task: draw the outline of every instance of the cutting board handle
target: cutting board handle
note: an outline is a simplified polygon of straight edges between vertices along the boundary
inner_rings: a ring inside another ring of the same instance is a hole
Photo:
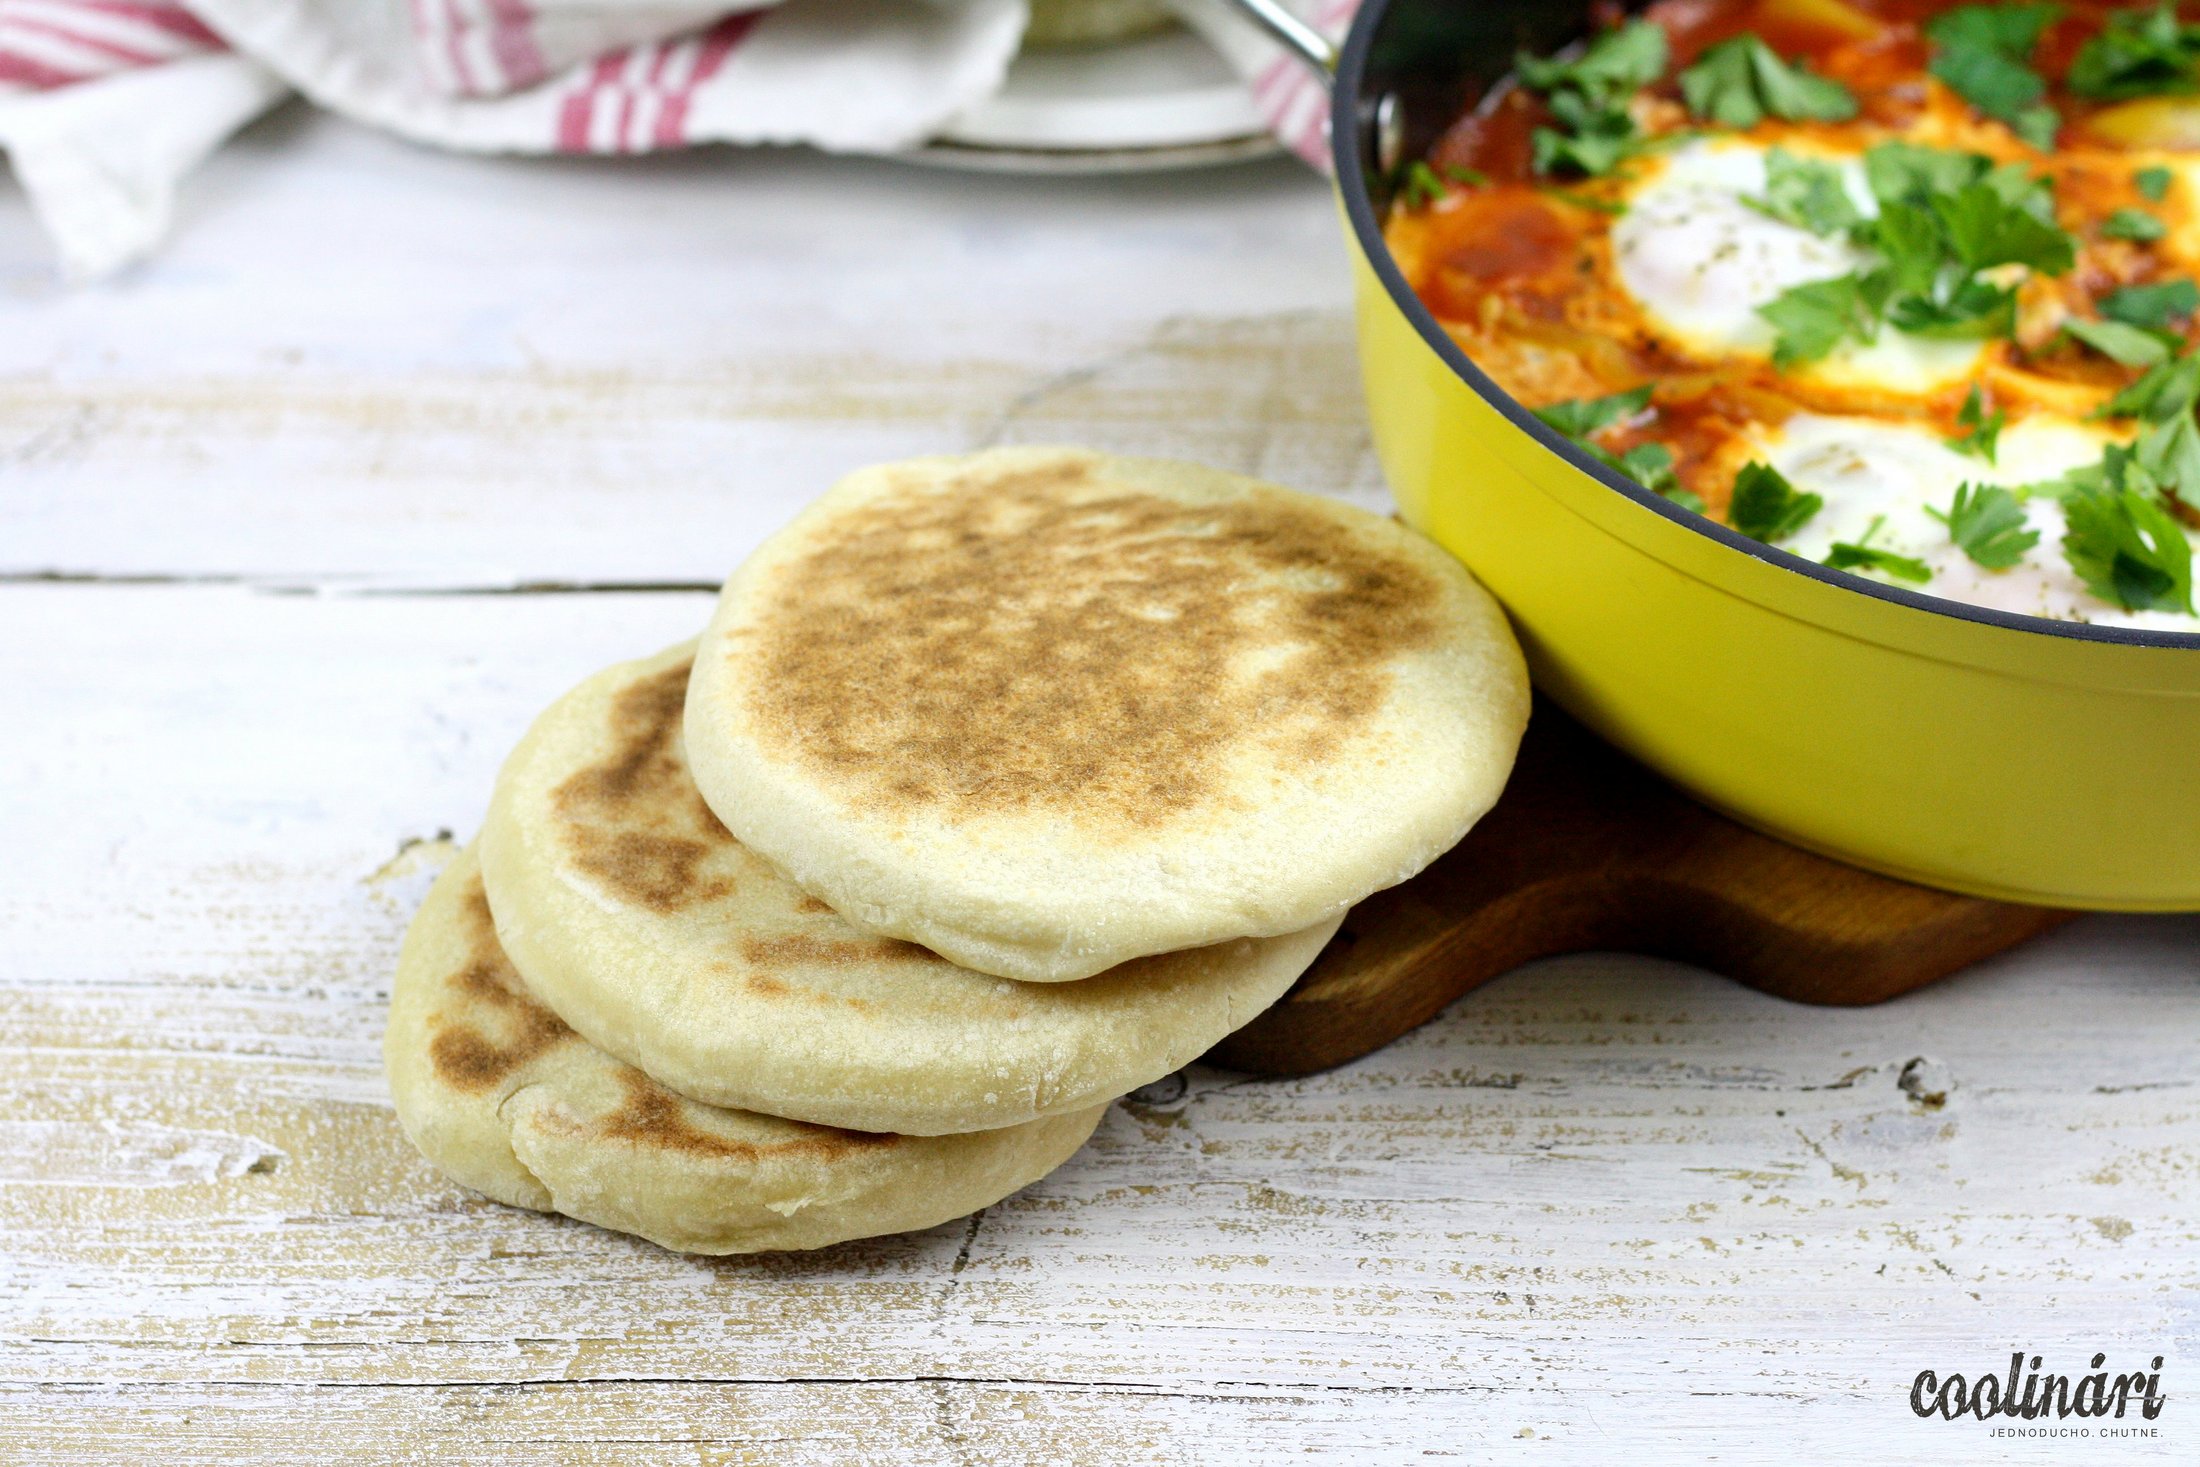
[[[1233,1068],[1276,1074],[1310,1073],[1366,1054],[1428,1020],[1461,994],[1536,958],[1591,949],[1640,953],[1694,962],[1778,997],[1813,1004],[1866,1005],[1907,992],[2071,919],[2071,913],[1961,897],[1874,875],[1761,835],[1699,805],[1612,749],[1552,705],[1539,700],[1507,792],[1465,840],[1415,879],[1363,901],[1287,997],[1216,1049],[1210,1059]]]

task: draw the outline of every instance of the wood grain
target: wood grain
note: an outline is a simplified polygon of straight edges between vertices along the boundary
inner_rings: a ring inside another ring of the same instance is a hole
[[[1415,878],[1361,902],[1312,968],[1283,1000],[1215,1049],[1217,1062],[1267,1074],[1299,1074],[1346,1062],[1394,1040],[1475,987],[1536,958],[1597,949],[1642,953],[1701,965],[1783,999],[1812,1004],[1878,1004],[2070,921],[2072,914],[1957,896],[1877,876],[1763,836],[1693,802],[1597,739],[1552,704],[1539,700],[1515,770],[1499,803],[1460,844]]]
[[[1907,1412],[1911,1376],[2040,1350],[2200,1356],[2200,920],[2088,918],[1891,1005],[1805,1009],[1675,963],[1588,953],[1491,981],[1378,1055],[1317,1075],[1271,1081],[1200,1066],[1123,1102],[1068,1167],[970,1222],[799,1257],[710,1263],[470,1197],[415,1156],[392,1118],[376,1055],[398,935],[438,863],[474,826],[501,756],[539,707],[589,671],[693,633],[709,582],[831,473],[872,456],[1022,437],[1181,453],[1380,503],[1359,414],[1335,224],[1321,189],[1284,166],[1162,181],[985,182],[776,154],[564,166],[439,158],[338,127],[278,123],[212,165],[164,258],[115,288],[59,293],[14,196],[0,193],[0,604],[0,1461],[782,1463],[1607,1461],[2073,1461],[2068,1443],[1993,1442]],[[2116,1461],[2192,1459],[2196,1419],[2177,1406],[2162,1440],[2100,1445]]]

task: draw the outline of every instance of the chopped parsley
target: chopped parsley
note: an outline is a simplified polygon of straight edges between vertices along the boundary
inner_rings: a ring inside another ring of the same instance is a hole
[[[1823,506],[1823,498],[1819,494],[1798,492],[1784,476],[1768,464],[1752,460],[1736,474],[1728,510],[1729,524],[1742,534],[1768,545],[1792,534],[1810,520]]]
[[[2133,445],[2134,460],[2167,493],[2196,509],[2200,509],[2200,423],[2188,412],[2149,427]]]
[[[2177,488],[2162,476],[2200,472],[2200,439],[2189,416],[2149,431],[2135,446],[2109,445],[2098,462],[2072,469],[2057,479],[2026,485],[2015,492],[2021,497],[2052,497],[2062,502],[2066,526],[2062,547],[2067,563],[2092,592],[2128,610],[2166,610],[2193,614],[2190,541],[2162,497]]]
[[[1575,173],[1592,178],[1606,174],[1640,151],[1643,143],[1629,114],[1622,108],[1598,107],[1582,100],[1577,93],[1558,93],[1548,100],[1552,111],[1561,128],[1538,127],[1532,134],[1532,166],[1537,173]]]
[[[2122,390],[2098,411],[2098,416],[2143,418],[2154,421],[2165,421],[2191,412],[2196,401],[2200,401],[2200,358],[2186,357],[2173,360],[2166,359],[2148,369],[2144,374]]]
[[[1662,76],[1670,53],[1664,31],[1653,23],[1638,20],[1605,31],[1590,40],[1577,57],[1540,58],[1524,52],[1515,57],[1516,70],[1523,84],[1544,95],[1563,90],[1577,91],[1598,101],[1619,101]]]
[[[2065,324],[2064,329],[2068,335],[2124,366],[2131,367],[2149,367],[2167,361],[2173,349],[2159,334],[2118,321],[2074,319]]]
[[[1673,455],[1665,445],[1654,442],[1645,442],[1627,450],[1615,459],[1615,466],[1653,492],[1664,493],[1677,486]]]
[[[1478,187],[1488,182],[1487,176],[1474,169],[1450,166],[1439,169],[1419,159],[1404,164],[1395,182],[1396,197],[1404,207],[1413,210],[1423,209],[1445,197],[1451,185]]]
[[[2181,278],[2157,284],[2122,287],[2101,299],[2099,308],[2103,316],[2137,327],[2159,329],[2167,326],[2173,319],[2190,316],[2200,305],[2200,287],[2190,280]]]
[[[1870,542],[1884,524],[1884,514],[1874,517],[1863,536],[1856,542],[1834,542],[1824,563],[1831,568],[1842,570],[1870,569],[1914,584],[1923,584],[1932,580],[1932,572],[1922,561],[1871,546]]]
[[[1983,178],[1993,165],[1986,156],[1895,140],[1869,149],[1865,156],[1865,171],[1872,193],[1883,203],[1895,202],[1927,206],[1935,195],[1953,193]]]
[[[1869,341],[1876,338],[1880,316],[1885,306],[1884,282],[1876,271],[1868,275],[1851,274],[1792,287],[1757,309],[1757,313],[1775,328],[1774,363],[1777,368],[1820,359],[1849,337]]]
[[[2054,109],[2041,102],[2048,88],[2030,61],[2040,35],[2061,11],[2053,4],[1965,5],[1934,16],[1925,29],[1935,48],[1929,71],[1986,116],[2003,123],[2034,148],[2052,150],[2060,120]]]
[[[1776,146],[1765,155],[1766,183],[1763,196],[1742,195],[1743,204],[1773,219],[1799,227],[1823,238],[1845,233],[1863,222],[1863,215],[1849,195],[1840,170],[1824,162],[1797,157]]]
[[[1916,336],[1975,338],[2012,334],[2016,315],[2016,291],[1985,273],[2013,264],[2048,276],[2068,273],[2075,261],[2075,241],[2053,223],[2053,199],[2048,183],[2020,164],[1995,165],[1988,157],[1897,142],[1876,146],[1865,155],[1865,173],[1879,206],[1878,217],[1854,223],[1849,234],[1878,257],[1874,265],[1846,276],[1795,286],[1757,310],[1775,329],[1775,365],[1820,359],[1846,339],[1874,340],[1882,320]],[[1768,163],[1768,202],[1776,191]]]
[[[1704,508],[1702,499],[1680,485],[1670,449],[1657,442],[1644,442],[1616,455],[1592,441],[1591,435],[1624,422],[1649,408],[1653,388],[1647,384],[1635,389],[1598,398],[1570,399],[1533,409],[1535,415],[1596,460],[1636,481],[1641,486],[1701,514]]]
[[[2101,225],[2101,234],[2106,237],[2145,243],[2161,239],[2168,233],[2168,226],[2157,216],[2136,208],[2118,208]]]
[[[2081,48],[2066,75],[2066,86],[2077,95],[2110,101],[2146,96],[2190,93],[2200,89],[2195,77],[2195,63],[2200,60],[2200,26],[2180,24],[2174,0],[2164,0],[2150,11],[2121,11],[2111,14],[2104,29]]]
[[[1943,226],[1948,241],[1962,265],[1974,272],[2007,264],[2021,264],[2037,272],[2052,275],[2065,274],[2075,262],[2075,245],[2070,236],[2030,207],[2030,192],[2012,193],[2001,180],[2007,175],[1990,175],[1953,193],[1935,194],[1930,205]]]
[[[1979,457],[1991,464],[1995,462],[1999,435],[2006,423],[2006,411],[1997,410],[1990,414],[1984,413],[1982,396],[1978,387],[1974,384],[1970,389],[1957,417],[1957,425],[1967,431],[1945,440],[1949,447],[1959,452]]]
[[[1664,497],[1679,507],[1700,515],[1707,514],[1708,506],[1701,496],[1685,488],[1676,486],[1672,488],[1659,491]]]
[[[1604,198],[1555,186],[1546,186],[1539,191],[1546,196],[1573,207],[1612,217],[1623,216],[1627,211],[1627,205],[1622,201]]]
[[[1677,476],[1671,451],[1662,443],[1646,442],[1630,448],[1615,458],[1590,445],[1591,451],[1609,460],[1610,464],[1645,488],[1700,512],[1703,506],[1700,498],[1681,486]]]
[[[1927,513],[1947,525],[1952,542],[1977,564],[1988,569],[2005,570],[2015,565],[2041,539],[2038,531],[2029,528],[2021,500],[2006,487],[1966,483],[1959,486],[1947,511],[1927,507]]]
[[[1664,31],[1653,23],[1637,20],[1597,35],[1575,58],[1538,58],[1522,52],[1514,63],[1522,85],[1542,95],[1558,127],[1536,127],[1531,137],[1534,170],[1539,173],[1570,172],[1600,177],[1646,145],[1626,107],[1633,93],[1662,76],[1670,54]]]
[[[1637,388],[1597,398],[1580,398],[1561,401],[1532,410],[1538,418],[1563,435],[1578,440],[1624,421],[1642,412],[1650,405],[1653,388],[1649,383]]]
[[[1707,48],[1678,78],[1690,113],[1724,126],[1749,129],[1768,116],[1787,121],[1847,121],[1859,110],[1854,95],[1839,82],[1814,74],[1802,65],[1786,62],[1761,39],[1745,33]]]
[[[2153,610],[2193,614],[2191,545],[2179,523],[2158,500],[2140,488],[2125,487],[2076,490],[2063,500],[2067,531],[2061,544],[2070,567],[2093,593],[2130,611]]]
[[[2173,175],[2170,169],[2158,165],[2136,170],[2133,176],[2134,185],[2142,196],[2153,202],[2159,202],[2164,199],[2173,180]]]

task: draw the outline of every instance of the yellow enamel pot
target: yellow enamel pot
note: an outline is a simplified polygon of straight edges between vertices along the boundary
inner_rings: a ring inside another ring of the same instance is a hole
[[[2200,910],[2200,635],[2105,629],[1988,611],[1858,578],[1755,542],[1647,492],[1576,451],[1478,370],[1415,298],[1386,252],[1379,223],[1389,175],[1509,65],[1516,48],[1555,49],[1588,27],[1590,0],[1367,0],[1337,61],[1333,138],[1337,185],[1353,251],[1361,359],[1376,448],[1405,518],[1459,556],[1510,610],[1540,689],[1600,733],[1711,805],[1779,837],[1856,864],[1929,885],[2026,903],[2125,910]]]

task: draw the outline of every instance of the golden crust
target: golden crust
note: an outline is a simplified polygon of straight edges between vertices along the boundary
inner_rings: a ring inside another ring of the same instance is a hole
[[[676,712],[693,657],[692,644],[597,674],[547,709],[505,764],[480,842],[488,896],[506,947],[531,989],[591,1041],[696,1100],[860,1129],[932,1134],[992,1128],[1089,1107],[1170,1072],[1264,1009],[1313,958],[1333,926],[1152,957],[1069,987],[1014,983],[957,968],[916,944],[862,931],[795,886],[698,808]]]
[[[1502,614],[1458,562],[1412,531],[1355,507],[1193,465],[1056,448],[1018,448],[884,465],[849,476],[761,549],[730,579],[690,680],[685,742],[697,785],[739,839],[861,928],[921,943],[964,967],[1028,982],[1078,981],[1140,956],[1301,930],[1412,874],[1458,839],[1500,791],[1528,711],[1525,668]]]
[[[723,1253],[820,1246],[849,1238],[929,1226],[988,1205],[1066,1160],[1099,1121],[1100,1108],[968,1136],[922,1138],[835,1128],[695,1103],[586,1042],[532,993],[498,941],[478,865],[469,849],[444,872],[416,918],[400,959],[385,1056],[400,1119],[426,1155],[456,1179],[505,1202],[560,1212],[685,1250]]]

